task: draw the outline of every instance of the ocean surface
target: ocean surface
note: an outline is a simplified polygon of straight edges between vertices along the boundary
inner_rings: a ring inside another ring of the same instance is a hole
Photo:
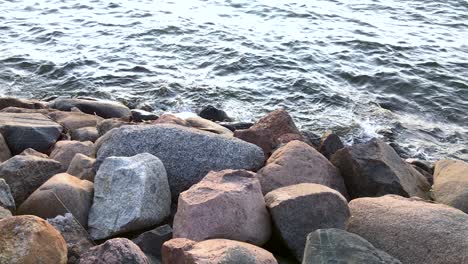
[[[364,141],[377,135],[388,142],[396,142],[408,156],[433,160],[446,157],[468,160],[468,0],[365,0],[357,1],[335,0],[230,0],[223,1],[207,0],[134,0],[130,1],[72,0],[0,1],[0,96],[14,96],[44,99],[56,96],[81,96],[120,100],[134,107],[151,106],[156,113],[194,111],[207,104],[220,107],[237,120],[251,121],[278,107],[287,108],[300,128],[319,134],[327,130],[334,130],[349,144]]]

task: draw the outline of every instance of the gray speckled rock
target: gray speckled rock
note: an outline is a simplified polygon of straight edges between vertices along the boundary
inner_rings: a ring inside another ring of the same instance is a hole
[[[145,152],[150,153],[160,158],[166,168],[172,195],[175,196],[201,180],[211,170],[217,171],[227,169],[235,169],[258,170],[264,163],[264,154],[260,148],[252,144],[239,140],[197,130],[169,124],[126,126],[112,130],[100,139],[101,145],[97,153],[97,167],[106,158],[110,156],[129,156]]]
[[[4,218],[6,218],[12,216],[11,212],[10,211],[6,209],[1,206],[0,207],[0,220]]]
[[[142,229],[159,223],[167,217],[170,213],[171,197],[165,169],[163,163],[156,157],[147,153],[143,153],[130,157],[110,157],[105,160],[99,169],[95,177],[94,186],[95,187],[93,204],[89,214],[88,222],[90,235],[95,239],[101,239],[125,232]]]
[[[131,118],[131,112],[129,108],[122,104],[117,102],[109,101],[98,100],[76,99],[67,99],[59,98],[49,105],[50,107],[64,111],[69,111],[75,107],[81,111],[88,114],[95,114],[101,117],[106,118]]]
[[[83,254],[78,263],[81,264],[149,264],[147,257],[144,254],[139,248],[139,247],[130,240],[123,238],[116,238],[105,241],[106,242],[98,246],[93,247]]]
[[[363,238],[357,235],[341,229],[331,228],[329,229],[320,229],[313,232],[308,235],[302,264],[330,263],[353,264],[365,263],[368,264],[401,264],[401,262],[388,254],[376,248],[370,243]]]
[[[7,160],[12,157],[11,152],[2,134],[0,134],[0,163]]]
[[[154,229],[143,233],[134,239],[132,241],[139,246],[142,251],[146,254],[157,258],[161,258],[161,250],[163,243],[171,239],[172,237],[172,229],[172,228],[167,224]]]
[[[0,179],[0,206],[5,208],[13,212],[16,210],[15,202],[10,190],[9,186],[3,178],[1,178]]]

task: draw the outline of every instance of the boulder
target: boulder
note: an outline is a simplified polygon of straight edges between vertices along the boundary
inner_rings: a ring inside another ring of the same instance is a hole
[[[48,103],[35,100],[22,99],[18,98],[7,97],[4,97],[0,98],[0,109],[3,109],[9,107],[13,107],[31,109],[42,109],[47,108],[47,104]]]
[[[104,119],[95,115],[88,114],[80,112],[72,112],[56,111],[48,114],[50,118],[60,124],[69,131],[85,127],[96,127],[97,123]]]
[[[95,175],[96,173],[94,165],[96,160],[95,159],[79,153],[74,156],[74,157],[70,163],[67,172],[69,174],[79,178],[83,180],[87,180],[93,182],[94,182]]]
[[[211,121],[226,122],[232,121],[232,120],[226,113],[226,112],[213,106],[210,105],[204,106],[198,114],[199,116],[203,118]]]
[[[14,199],[11,193],[10,187],[9,186],[3,178],[0,178],[0,207],[3,207],[13,212],[16,210],[16,207]]]
[[[32,193],[45,182],[55,174],[62,172],[62,167],[59,162],[48,158],[43,158],[32,156],[17,155],[1,164],[0,165],[0,177],[3,178],[10,187],[13,196],[16,204],[19,205]]]
[[[82,226],[87,226],[89,208],[91,206],[93,195],[93,183],[89,181],[79,179],[66,173],[62,173],[54,176],[48,180],[29,196],[18,208],[17,214],[26,214],[35,215],[45,219],[46,218],[52,218],[58,215],[63,215],[68,212],[72,213],[75,218],[79,221]]]
[[[58,231],[44,220],[35,216],[25,215],[27,216],[20,216],[8,217],[0,220],[0,263],[14,263],[29,264],[46,263],[67,264],[67,249],[65,241]]]
[[[295,125],[293,120],[289,114],[283,109],[278,109],[263,117],[251,127],[248,129],[234,131],[234,136],[245,141],[252,143],[262,148],[266,156],[269,156],[274,149],[281,143],[287,143],[279,138],[287,134],[294,134],[302,138],[301,134]]]
[[[446,264],[465,263],[468,258],[468,227],[468,215],[459,210],[445,205],[430,203],[418,198],[406,198],[395,195],[388,195],[377,198],[360,198],[351,201],[349,205],[352,216],[349,222],[348,231],[359,235],[370,242],[377,248],[386,252],[404,263],[419,264]]]
[[[233,132],[237,130],[248,129],[254,125],[254,123],[248,122],[220,122],[218,124],[232,131]]]
[[[468,214],[468,163],[462,161],[452,160],[441,160],[435,163],[434,184],[432,189],[433,196],[436,201],[459,209]]]
[[[63,237],[67,245],[68,255],[68,264],[73,264],[78,262],[78,260],[83,253],[88,251],[91,247],[95,246],[94,242],[91,239],[86,231],[75,219],[71,213],[67,213],[63,216],[59,215],[54,218],[48,219],[47,218],[47,222],[53,226],[57,230],[58,230]]]
[[[202,117],[190,117],[186,119],[185,120],[191,128],[192,127],[201,130],[231,137],[233,136],[233,132],[226,128],[209,120],[201,118]]]
[[[106,133],[114,128],[120,127],[125,125],[129,125],[132,124],[128,122],[120,119],[112,118],[114,119],[106,119],[99,122],[96,127],[98,131],[99,137],[101,137]]]
[[[101,239],[122,233],[131,231],[140,230],[158,224],[170,215],[171,197],[166,172],[163,163],[156,157],[147,153],[143,153],[130,157],[112,157],[106,158],[97,172],[94,183],[95,190],[93,204],[90,211],[88,223],[89,227],[89,231],[93,239]]]
[[[11,151],[10,150],[2,134],[0,134],[0,163],[5,161],[12,157]]]
[[[367,143],[362,144],[358,144],[341,149],[332,155],[331,162],[340,169],[342,175],[349,194],[352,199],[360,197],[370,197],[381,196],[387,194],[397,194],[405,197],[416,196],[426,199],[430,186],[426,178],[399,157],[392,147],[378,139],[375,138]]]
[[[41,114],[31,113],[0,113],[0,131],[8,145],[11,152],[15,155],[20,153],[27,148],[31,148],[44,153],[48,151],[53,144],[57,141],[61,134],[62,130],[62,126],[54,122]]]
[[[122,118],[129,119],[131,116],[131,112],[129,108],[124,105],[120,103],[111,101],[95,100],[77,99],[75,98],[71,99],[67,99],[59,98],[49,105],[51,106],[49,107],[64,111],[70,111],[74,107],[78,108],[81,111],[88,114],[94,114],[104,118]]]
[[[232,240],[220,239],[212,239],[200,242],[191,241],[191,240],[183,238],[177,238],[168,241],[163,244],[162,255],[163,256],[162,263],[167,264],[187,263],[194,264],[219,264],[223,263],[254,264],[276,264],[278,263],[271,253],[259,247],[246,243]]]
[[[19,154],[18,155],[30,156],[34,156],[42,158],[49,158],[49,156],[48,155],[37,151],[31,148],[27,148]]]
[[[43,109],[31,109],[15,107],[7,107],[5,108],[0,110],[0,112],[11,113],[38,113],[46,115],[47,115],[51,112],[56,111],[58,110],[45,108]]]
[[[263,165],[264,156],[260,148],[252,144],[239,140],[176,125],[164,124],[154,125],[125,126],[113,130],[100,139],[101,145],[97,152],[97,167],[101,164],[104,159],[111,156],[130,156],[140,153],[148,152],[160,158],[166,168],[173,197],[177,197],[180,192],[185,190],[202,179],[211,170],[216,171],[227,169],[236,169],[257,170]]]
[[[12,216],[11,211],[6,209],[1,206],[0,207],[0,220],[5,218],[10,217]]]
[[[99,134],[97,128],[95,127],[83,127],[81,128],[80,128],[73,130],[70,131],[70,135],[72,140],[83,141],[89,141],[94,142],[99,138]]]
[[[170,124],[179,125],[187,127],[191,126],[185,121],[185,120],[176,116],[172,114],[163,114],[156,120],[151,123],[154,124]]]
[[[139,236],[132,240],[146,255],[149,255],[159,259],[161,259],[161,250],[163,243],[171,239],[172,237],[172,228],[168,225],[164,225],[159,227],[141,234]]]
[[[132,116],[132,120],[133,122],[137,122],[150,121],[158,119],[158,117],[156,114],[143,110],[137,109],[133,109],[131,110]]]
[[[339,229],[331,228],[329,229],[319,229],[309,234],[307,238],[302,264],[329,263],[355,263],[378,264],[401,264],[401,262],[384,252],[376,248],[370,243],[358,235]]]
[[[346,199],[337,191],[323,185],[308,183],[294,185],[280,188],[268,193],[265,197],[265,201],[272,217],[276,232],[300,262],[302,259],[307,235],[315,230],[325,228],[335,228],[346,229],[347,222],[350,214]]]
[[[90,141],[83,142],[77,141],[63,140],[56,143],[51,152],[50,157],[51,158],[58,161],[62,164],[63,170],[66,171],[75,155],[79,153],[90,157],[94,155],[94,144]]]
[[[135,245],[132,241],[125,238],[115,238],[108,240],[102,244],[91,248],[87,252],[83,253],[78,263],[79,264],[91,264],[104,263],[115,264],[119,263],[126,264],[150,264],[147,258],[137,245]]]
[[[335,152],[344,147],[344,145],[338,135],[335,134],[331,131],[327,131],[327,132],[323,134],[320,140],[319,151],[321,153],[328,159],[332,156]]]
[[[346,187],[338,169],[329,162],[325,157],[312,147],[305,143],[300,141],[291,141],[274,152],[262,169],[258,171],[257,176],[260,181],[262,188],[264,194],[281,187],[302,183],[315,183],[324,185],[334,189],[340,192],[347,198]]]
[[[254,174],[244,170],[224,170],[217,172],[210,172],[199,182],[186,191],[181,193],[179,197],[178,205],[173,224],[174,232],[174,238],[186,238],[197,241],[213,238],[222,238],[242,241],[257,245],[262,245],[267,242],[271,234],[271,226],[270,217],[266,208],[260,185]]]

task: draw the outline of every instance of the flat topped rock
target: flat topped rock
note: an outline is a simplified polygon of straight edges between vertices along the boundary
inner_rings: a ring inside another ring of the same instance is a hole
[[[468,213],[468,163],[462,161],[450,160],[440,160],[435,165],[433,194],[436,201],[456,208]]]
[[[35,100],[22,99],[18,98],[8,97],[4,97],[0,98],[0,109],[3,109],[9,107],[15,107],[29,109],[42,109],[47,107],[47,103]]]
[[[75,107],[81,111],[88,114],[95,114],[101,117],[106,118],[124,118],[129,119],[132,115],[130,109],[124,105],[118,102],[110,101],[97,100],[77,99],[75,98],[71,99],[67,99],[59,98],[54,101],[49,107],[57,109],[64,111],[69,111]]]

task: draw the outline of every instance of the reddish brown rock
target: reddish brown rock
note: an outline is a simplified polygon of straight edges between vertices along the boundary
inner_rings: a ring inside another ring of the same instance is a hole
[[[48,114],[50,118],[60,124],[68,130],[73,130],[85,127],[96,127],[97,123],[104,119],[95,115],[88,114],[80,112],[73,112],[55,111]]]
[[[433,192],[434,199],[438,202],[454,207],[468,213],[468,163],[462,161],[450,160],[440,160],[435,165]]]
[[[170,114],[162,114],[158,119],[153,121],[152,124],[174,124],[188,127],[190,126],[185,120],[178,117],[174,115]]]
[[[94,144],[90,141],[81,142],[79,141],[63,140],[56,143],[50,155],[50,158],[59,161],[62,165],[63,170],[66,171],[75,155],[79,153],[90,157],[94,155]]]
[[[96,174],[95,164],[96,160],[93,158],[87,156],[80,153],[79,153],[74,156],[74,157],[70,163],[67,172],[69,174],[79,178],[83,180],[87,180],[93,182]]]
[[[47,107],[47,103],[35,100],[22,99],[18,98],[8,97],[2,97],[4,98],[0,98],[0,109],[3,109],[9,107],[13,107],[29,109],[43,109]]]
[[[93,247],[83,254],[82,255],[78,263],[81,264],[99,264],[110,263],[115,264],[119,263],[126,264],[150,264],[147,258],[137,245],[131,241],[125,238],[115,238],[106,241],[105,243],[98,246]]]
[[[220,239],[213,239],[200,242],[196,242],[188,239],[181,238],[177,238],[168,241],[163,244],[162,255],[163,256],[162,263],[165,264],[180,264],[184,263],[197,264],[218,264],[222,263],[257,264],[277,264],[276,260],[271,253],[259,247],[246,243],[232,240]]]

